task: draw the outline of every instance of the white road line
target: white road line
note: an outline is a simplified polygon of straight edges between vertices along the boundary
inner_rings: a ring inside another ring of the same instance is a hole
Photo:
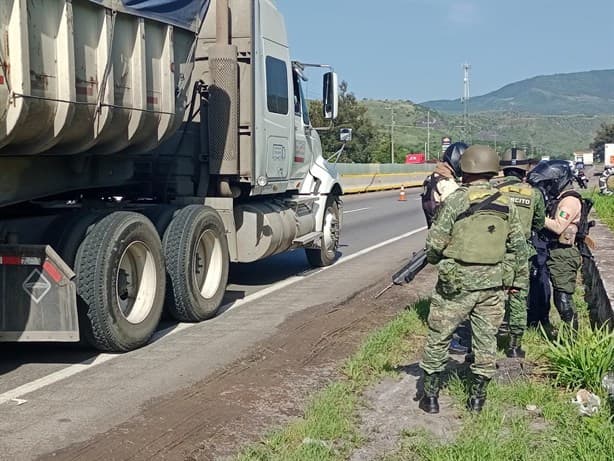
[[[345,211],[344,210],[343,214],[348,214],[358,212],[369,210],[371,208],[360,208],[358,209],[351,210]]]
[[[221,307],[219,312],[224,313],[261,298],[297,282],[311,277],[322,272],[336,267],[378,249],[426,230],[427,226],[424,226],[359,251],[346,257],[342,257],[333,265],[301,275],[293,276],[235,302]],[[78,364],[74,364],[45,376],[0,394],[0,404],[8,402],[75,375],[91,368],[119,357],[126,356],[126,354],[115,354],[101,353],[92,360],[87,360]],[[152,341],[167,337],[197,325],[192,323],[181,323],[157,332],[152,336]]]

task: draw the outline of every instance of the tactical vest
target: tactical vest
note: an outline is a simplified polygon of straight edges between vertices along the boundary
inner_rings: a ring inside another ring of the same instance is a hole
[[[523,183],[515,183],[507,184],[503,183],[496,187],[503,193],[508,196],[510,200],[517,208],[524,233],[527,240],[531,238],[531,231],[535,205],[533,188],[529,184]]]
[[[483,264],[492,265],[502,262],[506,253],[506,243],[510,230],[509,219],[509,199],[499,195],[493,202],[481,207],[494,195],[492,190],[469,187],[467,194],[470,206],[468,210],[458,215],[452,231],[450,242],[442,254],[446,257],[466,264]],[[478,207],[476,211],[471,210]]]

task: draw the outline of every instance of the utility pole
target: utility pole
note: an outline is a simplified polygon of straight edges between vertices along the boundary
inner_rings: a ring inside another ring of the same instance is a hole
[[[497,151],[497,134],[495,131],[494,136],[494,149],[496,153]]]
[[[460,99],[464,106],[463,119],[463,133],[464,141],[469,142],[469,111],[470,89],[470,78],[469,71],[471,67],[468,63],[463,64],[464,76],[464,86],[463,97]]]

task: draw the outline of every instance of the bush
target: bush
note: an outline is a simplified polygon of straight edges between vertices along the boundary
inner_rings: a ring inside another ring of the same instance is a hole
[[[576,334],[569,328],[565,326],[560,330],[557,340],[548,343],[545,355],[548,361],[546,367],[549,372],[553,374],[556,384],[564,386],[569,389],[583,387],[594,392],[601,392],[601,380],[608,371],[614,370],[614,334],[609,330],[607,324],[593,331],[589,326],[582,326]]]

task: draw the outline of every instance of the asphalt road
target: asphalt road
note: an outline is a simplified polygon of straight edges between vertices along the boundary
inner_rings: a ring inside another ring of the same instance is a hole
[[[232,265],[224,311],[217,318],[196,325],[165,322],[149,346],[124,355],[102,354],[69,345],[45,344],[0,344],[0,440],[0,459],[29,459],[89,438],[118,424],[135,414],[144,403],[206,378],[209,374],[241,357],[256,343],[275,334],[277,327],[292,314],[325,303],[339,303],[396,270],[410,252],[419,249],[424,241],[424,220],[420,206],[418,190],[408,190],[406,201],[398,201],[398,191],[344,197],[344,219],[339,261],[331,268],[311,270],[302,251],[291,252],[248,265]]]

